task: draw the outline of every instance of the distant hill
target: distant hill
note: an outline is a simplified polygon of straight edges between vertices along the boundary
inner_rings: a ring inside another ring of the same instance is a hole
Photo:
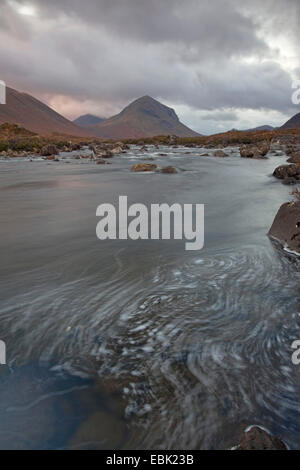
[[[275,128],[269,125],[261,125],[263,126],[259,126],[255,128],[249,129],[246,131],[270,131],[275,129]]]
[[[6,122],[19,124],[29,130],[44,135],[50,135],[53,133],[66,134],[76,136],[82,136],[87,135],[87,132],[59,114],[45,104],[28,94],[17,91],[8,87],[6,89],[6,104],[0,104],[0,125]]]
[[[295,115],[282,126],[281,129],[299,129],[300,127],[300,113],[299,113]]]
[[[74,124],[80,127],[88,127],[92,125],[95,125],[101,122],[105,121],[105,119],[91,114],[87,114],[79,117],[73,121]]]
[[[151,137],[158,135],[165,135],[174,134],[181,137],[188,136],[195,136],[200,135],[180,122],[178,117],[173,109],[166,106],[149,96],[145,96],[136,100],[123,109],[119,114],[93,126],[89,126],[89,130],[95,135],[99,137],[115,139]]]

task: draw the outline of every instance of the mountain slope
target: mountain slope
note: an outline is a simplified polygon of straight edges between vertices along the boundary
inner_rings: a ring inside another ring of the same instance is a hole
[[[281,129],[299,129],[300,127],[300,113],[299,113],[295,115],[282,126]]]
[[[198,134],[180,122],[174,110],[162,104],[149,96],[145,96],[136,100],[130,104],[122,111],[117,115],[110,118],[94,126],[89,126],[90,131],[95,135],[99,137],[115,139],[134,138],[150,137],[158,135],[166,135],[173,134],[179,136],[197,136]]]
[[[6,90],[6,105],[0,105],[0,125],[6,122],[19,124],[29,130],[39,134],[48,135],[55,133],[79,136],[90,135],[87,131],[77,126],[70,121],[59,114],[40,101],[28,94],[19,92],[11,88],[7,87]]]
[[[105,119],[94,115],[88,114],[87,114],[79,117],[73,121],[74,124],[81,127],[88,127],[92,125],[95,125],[101,122],[105,121]]]

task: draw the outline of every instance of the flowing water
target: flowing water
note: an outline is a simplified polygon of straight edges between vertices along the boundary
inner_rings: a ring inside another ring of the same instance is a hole
[[[284,156],[273,156],[263,161],[241,160],[235,148],[228,159],[199,156],[199,149],[151,149],[146,154],[133,147],[128,153],[114,158],[111,165],[96,165],[85,160],[63,160],[59,162],[0,161],[1,278],[0,337],[7,345],[7,367],[0,365],[0,448],[183,449],[229,448],[235,444],[239,431],[251,424],[258,424],[281,436],[291,448],[300,447],[300,367],[291,363],[291,343],[300,337],[300,276],[298,262],[288,258],[274,247],[266,235],[280,204],[291,198],[290,189],[270,176],[275,167],[285,161]],[[96,235],[96,207],[102,203],[118,203],[118,195],[128,195],[128,203],[205,203],[205,247],[200,251],[184,251],[184,241],[165,241],[97,240]],[[129,167],[140,161],[175,166],[179,172],[174,175],[131,173]]]

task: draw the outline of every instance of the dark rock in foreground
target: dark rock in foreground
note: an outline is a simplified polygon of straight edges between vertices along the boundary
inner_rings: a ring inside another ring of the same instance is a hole
[[[288,450],[286,446],[282,440],[277,437],[273,436],[264,430],[257,426],[253,426],[243,434],[239,445],[234,450]]]
[[[280,242],[282,246],[287,248],[290,250],[300,254],[300,201],[292,201],[294,202],[285,203],[281,206],[275,218],[268,235],[272,238]]]

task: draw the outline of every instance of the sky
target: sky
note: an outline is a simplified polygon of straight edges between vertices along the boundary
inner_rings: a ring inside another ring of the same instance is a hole
[[[30,93],[70,119],[89,113],[108,118],[140,96],[149,95],[174,109],[183,122],[198,132],[209,134],[233,129],[246,129],[265,124],[279,126],[300,110],[291,100],[293,80],[300,79],[300,55],[298,46],[300,37],[300,0],[292,0],[150,0],[0,0],[0,78],[13,88]]]

